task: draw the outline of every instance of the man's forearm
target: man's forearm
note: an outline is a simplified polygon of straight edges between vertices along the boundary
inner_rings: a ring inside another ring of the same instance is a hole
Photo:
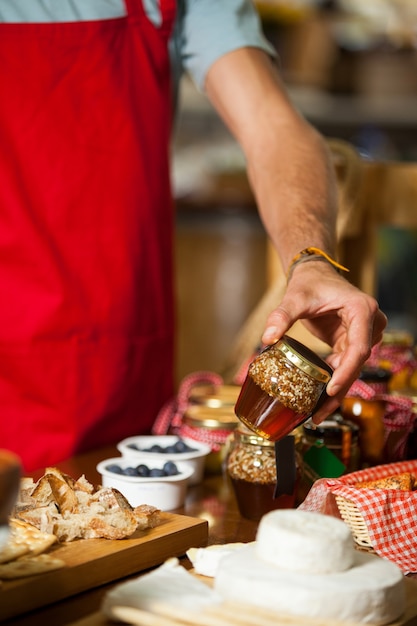
[[[259,51],[244,48],[226,55],[214,63],[207,76],[207,93],[244,150],[248,164],[248,171],[261,216],[281,258],[283,269],[287,272],[293,258],[306,247],[318,248],[333,257],[335,252],[335,226],[337,210],[337,188],[334,169],[325,142],[316,132],[291,106],[267,56]],[[371,347],[381,340],[387,320],[373,297],[362,292],[334,270],[329,263],[300,263],[294,266],[283,297],[268,317],[262,337],[263,343],[274,343],[300,319],[308,330],[332,348],[326,359],[335,371],[326,389],[329,398],[315,417],[317,423],[337,408],[371,352]]]
[[[292,107],[270,59],[261,51],[250,49],[242,49],[228,54],[214,64],[207,77],[207,93],[242,147],[247,160],[248,175],[256,198],[259,211],[268,232],[280,255],[283,267],[287,269],[294,255],[306,246],[316,246],[333,255],[335,251],[335,225],[337,206],[337,195],[334,171],[328,149],[323,139]]]
[[[252,155],[248,160],[248,172],[262,219],[268,232],[280,255],[284,270],[287,270],[294,255],[301,250],[310,246],[318,247],[333,256],[335,252],[336,193],[334,189],[332,165],[325,146],[320,138],[312,137],[311,129],[306,129],[299,144],[294,136],[295,130],[289,130],[290,136],[286,142],[285,132],[280,135],[282,141],[287,144],[287,148],[265,148],[263,154]]]

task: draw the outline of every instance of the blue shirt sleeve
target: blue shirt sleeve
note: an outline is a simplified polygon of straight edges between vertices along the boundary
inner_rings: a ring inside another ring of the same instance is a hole
[[[177,62],[180,66],[179,71],[187,71],[190,75],[199,89],[203,91],[207,71],[214,62],[224,54],[243,47],[255,47],[260,48],[275,58],[277,53],[274,48],[267,40],[263,33],[259,16],[251,0],[184,0],[183,6],[180,5],[175,40]]]

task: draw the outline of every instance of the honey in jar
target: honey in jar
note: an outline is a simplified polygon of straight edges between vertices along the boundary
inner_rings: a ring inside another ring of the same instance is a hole
[[[278,494],[276,490],[277,486],[277,461],[274,441],[270,441],[258,436],[241,424],[235,430],[228,443],[228,450],[226,458],[226,471],[234,491],[238,507],[242,516],[249,519],[259,521],[263,515],[272,510],[279,508],[294,508],[297,504],[296,500],[300,470],[300,460],[296,453],[295,442],[295,437],[291,437],[294,441],[294,453],[290,454],[289,461],[294,467],[289,467],[285,463],[285,471],[293,476],[287,493]]]
[[[311,416],[325,390],[326,385],[332,374],[332,369],[326,362],[308,348],[293,338],[285,335],[281,340],[268,347],[255,358],[250,365],[235,407],[235,412],[240,421],[258,435],[272,441],[277,441],[287,435]]]

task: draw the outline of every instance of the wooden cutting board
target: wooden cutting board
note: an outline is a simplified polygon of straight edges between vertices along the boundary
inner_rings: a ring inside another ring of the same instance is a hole
[[[208,524],[206,520],[164,512],[161,516],[161,522],[156,528],[145,531],[137,531],[130,539],[118,540],[97,539],[79,540],[53,547],[49,552],[64,561],[67,565],[62,569],[35,576],[3,582],[0,587],[0,621],[13,617],[107,583],[161,564],[168,558],[183,555],[191,547],[206,546],[208,538]]]

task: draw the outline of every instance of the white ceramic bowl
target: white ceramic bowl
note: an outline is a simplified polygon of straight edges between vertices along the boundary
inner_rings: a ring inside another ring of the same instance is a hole
[[[195,440],[174,435],[152,435],[148,436],[135,436],[127,438],[120,442],[117,446],[123,457],[131,459],[137,463],[144,462],[145,464],[152,460],[171,460],[175,462],[179,462],[191,468],[193,472],[190,481],[191,486],[197,484],[202,480],[204,474],[205,462],[206,457],[211,453],[211,449],[209,445]],[[158,445],[164,448],[174,445],[180,439],[185,442],[194,451],[178,452],[157,452],[145,451],[153,445]]]
[[[116,457],[101,461],[97,466],[97,471],[101,474],[103,487],[110,487],[118,489],[127,499],[133,507],[143,504],[152,505],[163,511],[170,511],[183,506],[192,469],[179,462],[175,463],[180,473],[172,476],[154,477],[143,477],[129,476],[109,471],[107,467],[114,464],[124,469],[128,467],[135,467],[140,464],[125,457]],[[163,460],[153,459],[146,463],[149,468],[162,468],[167,459]]]

